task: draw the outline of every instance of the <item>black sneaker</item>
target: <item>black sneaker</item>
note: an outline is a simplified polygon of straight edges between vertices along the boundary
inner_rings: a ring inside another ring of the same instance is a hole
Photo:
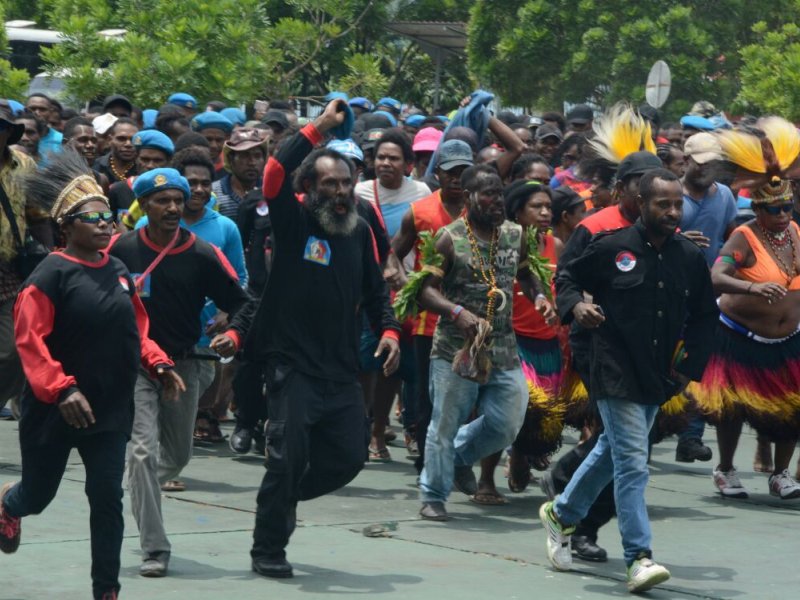
[[[293,578],[293,569],[291,564],[282,556],[276,556],[274,557],[261,557],[252,559],[252,570],[257,573],[263,576],[273,578]]]
[[[701,440],[696,438],[689,438],[678,442],[675,459],[678,462],[693,463],[695,460],[704,462],[711,461],[713,454],[711,448],[703,444]]]
[[[250,451],[253,440],[253,433],[251,429],[237,425],[234,430],[229,439],[229,445],[232,451],[238,454],[245,454]]]

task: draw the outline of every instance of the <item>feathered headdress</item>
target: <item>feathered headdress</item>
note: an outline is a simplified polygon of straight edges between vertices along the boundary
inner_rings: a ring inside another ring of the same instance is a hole
[[[656,154],[656,149],[649,122],[639,115],[631,106],[624,104],[617,104],[592,124],[596,136],[588,142],[590,146],[598,157],[617,165],[627,156],[637,151],[646,151]]]
[[[733,130],[721,131],[717,133],[725,158],[736,165],[738,170],[731,187],[738,188],[746,187],[752,189],[754,202],[771,202],[791,198],[791,190],[784,180],[800,176],[800,134],[793,124],[782,118],[773,116],[761,119],[756,124],[757,134],[741,130]]]
[[[24,183],[27,200],[49,211],[51,216],[56,222],[61,223],[65,217],[90,200],[98,200],[108,205],[108,200],[83,157],[73,149],[64,147],[61,152],[48,155],[48,165],[26,177]]]

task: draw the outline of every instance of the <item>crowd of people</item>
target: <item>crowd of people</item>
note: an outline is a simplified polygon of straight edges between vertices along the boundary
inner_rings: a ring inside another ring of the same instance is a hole
[[[460,101],[449,115],[433,115],[389,97],[373,102],[332,91],[315,119],[299,116],[293,101],[260,101],[249,111],[175,92],[159,109],[140,109],[118,93],[78,113],[43,95],[0,103],[0,397],[5,416],[19,419],[22,476],[0,488],[0,551],[18,550],[22,518],[42,512],[54,498],[73,447],[86,465],[94,598],[118,598],[124,471],[142,551],[140,576],[167,576],[171,550],[161,509],[162,492],[187,489],[180,477],[196,445],[225,442],[219,422],[233,414],[234,428],[227,442],[234,453],[267,455],[258,497],[251,555],[253,571],[268,577],[292,577],[285,551],[296,525],[298,502],[327,494],[354,480],[366,462],[392,461],[392,408],[404,426],[400,443],[415,462],[423,521],[448,521],[447,501],[454,488],[482,506],[505,504],[494,474],[503,462],[510,493],[524,492],[537,469],[547,500],[539,510],[548,558],[556,570],[570,570],[573,559],[607,561],[598,530],[617,515],[630,592],[644,591],[669,579],[669,570],[654,561],[645,494],[651,445],[677,434],[677,462],[712,461],[714,450],[702,441],[707,422],[716,428],[718,460],[711,474],[716,490],[727,499],[748,497],[733,462],[744,423],[759,434],[753,469],[769,473],[767,491],[784,500],[800,498],[791,460],[800,432],[800,303],[800,132],[779,116],[728,118],[709,103],[700,101],[677,123],[665,123],[651,106],[577,107],[534,115],[490,110],[494,96],[480,89]],[[577,430],[581,442],[555,459],[566,427]]]

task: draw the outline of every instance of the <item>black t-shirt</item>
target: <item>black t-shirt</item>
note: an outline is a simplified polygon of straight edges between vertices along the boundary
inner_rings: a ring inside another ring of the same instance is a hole
[[[24,310],[27,317],[18,314],[17,320],[31,324],[18,332],[17,340],[22,342],[20,353],[29,380],[21,402],[20,438],[23,446],[35,446],[103,431],[118,431],[130,434],[134,409],[133,392],[142,353],[132,296],[134,288],[130,275],[121,260],[107,255],[97,263],[84,263],[57,251],[47,256],[25,282],[19,301],[18,312]],[[75,429],[65,423],[56,403],[77,388],[88,399],[97,423],[85,429]],[[52,331],[46,336],[26,336],[33,330],[43,334],[49,327]],[[60,365],[42,361],[47,353]]]
[[[369,225],[360,217],[354,231],[348,235],[328,235],[294,194],[289,175],[312,149],[312,139],[320,137],[314,126],[308,126],[284,143],[276,158],[271,158],[265,171],[263,191],[268,200],[273,232],[273,257],[272,270],[245,347],[246,355],[257,362],[283,361],[301,372],[319,378],[345,382],[354,380],[358,371],[358,341],[361,328],[359,312],[362,308],[378,335],[387,330],[400,331],[392,312],[387,291],[378,262],[376,244]]]
[[[114,214],[115,221],[119,222],[127,212],[135,197],[127,179],[124,181],[118,181],[110,186],[108,194],[109,205]]]
[[[200,316],[208,296],[219,308],[230,314],[231,326],[242,339],[246,333],[247,311],[242,311],[250,302],[249,296],[240,286],[235,272],[218,248],[197,238],[190,232],[181,228],[179,241],[146,278],[139,294],[150,318],[150,337],[173,358],[179,358],[191,350],[201,335]],[[135,280],[146,271],[162,250],[149,240],[145,227],[121,235],[111,244],[110,253],[124,262]]]

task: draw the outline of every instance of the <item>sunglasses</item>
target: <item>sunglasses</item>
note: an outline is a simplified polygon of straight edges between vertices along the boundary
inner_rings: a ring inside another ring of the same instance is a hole
[[[768,215],[776,216],[782,213],[788,213],[792,212],[793,208],[793,203],[786,203],[788,204],[776,205],[767,205],[761,207]]]
[[[110,211],[86,211],[69,216],[69,220],[78,220],[86,224],[98,224],[101,220],[110,225],[113,221],[113,213]]]

